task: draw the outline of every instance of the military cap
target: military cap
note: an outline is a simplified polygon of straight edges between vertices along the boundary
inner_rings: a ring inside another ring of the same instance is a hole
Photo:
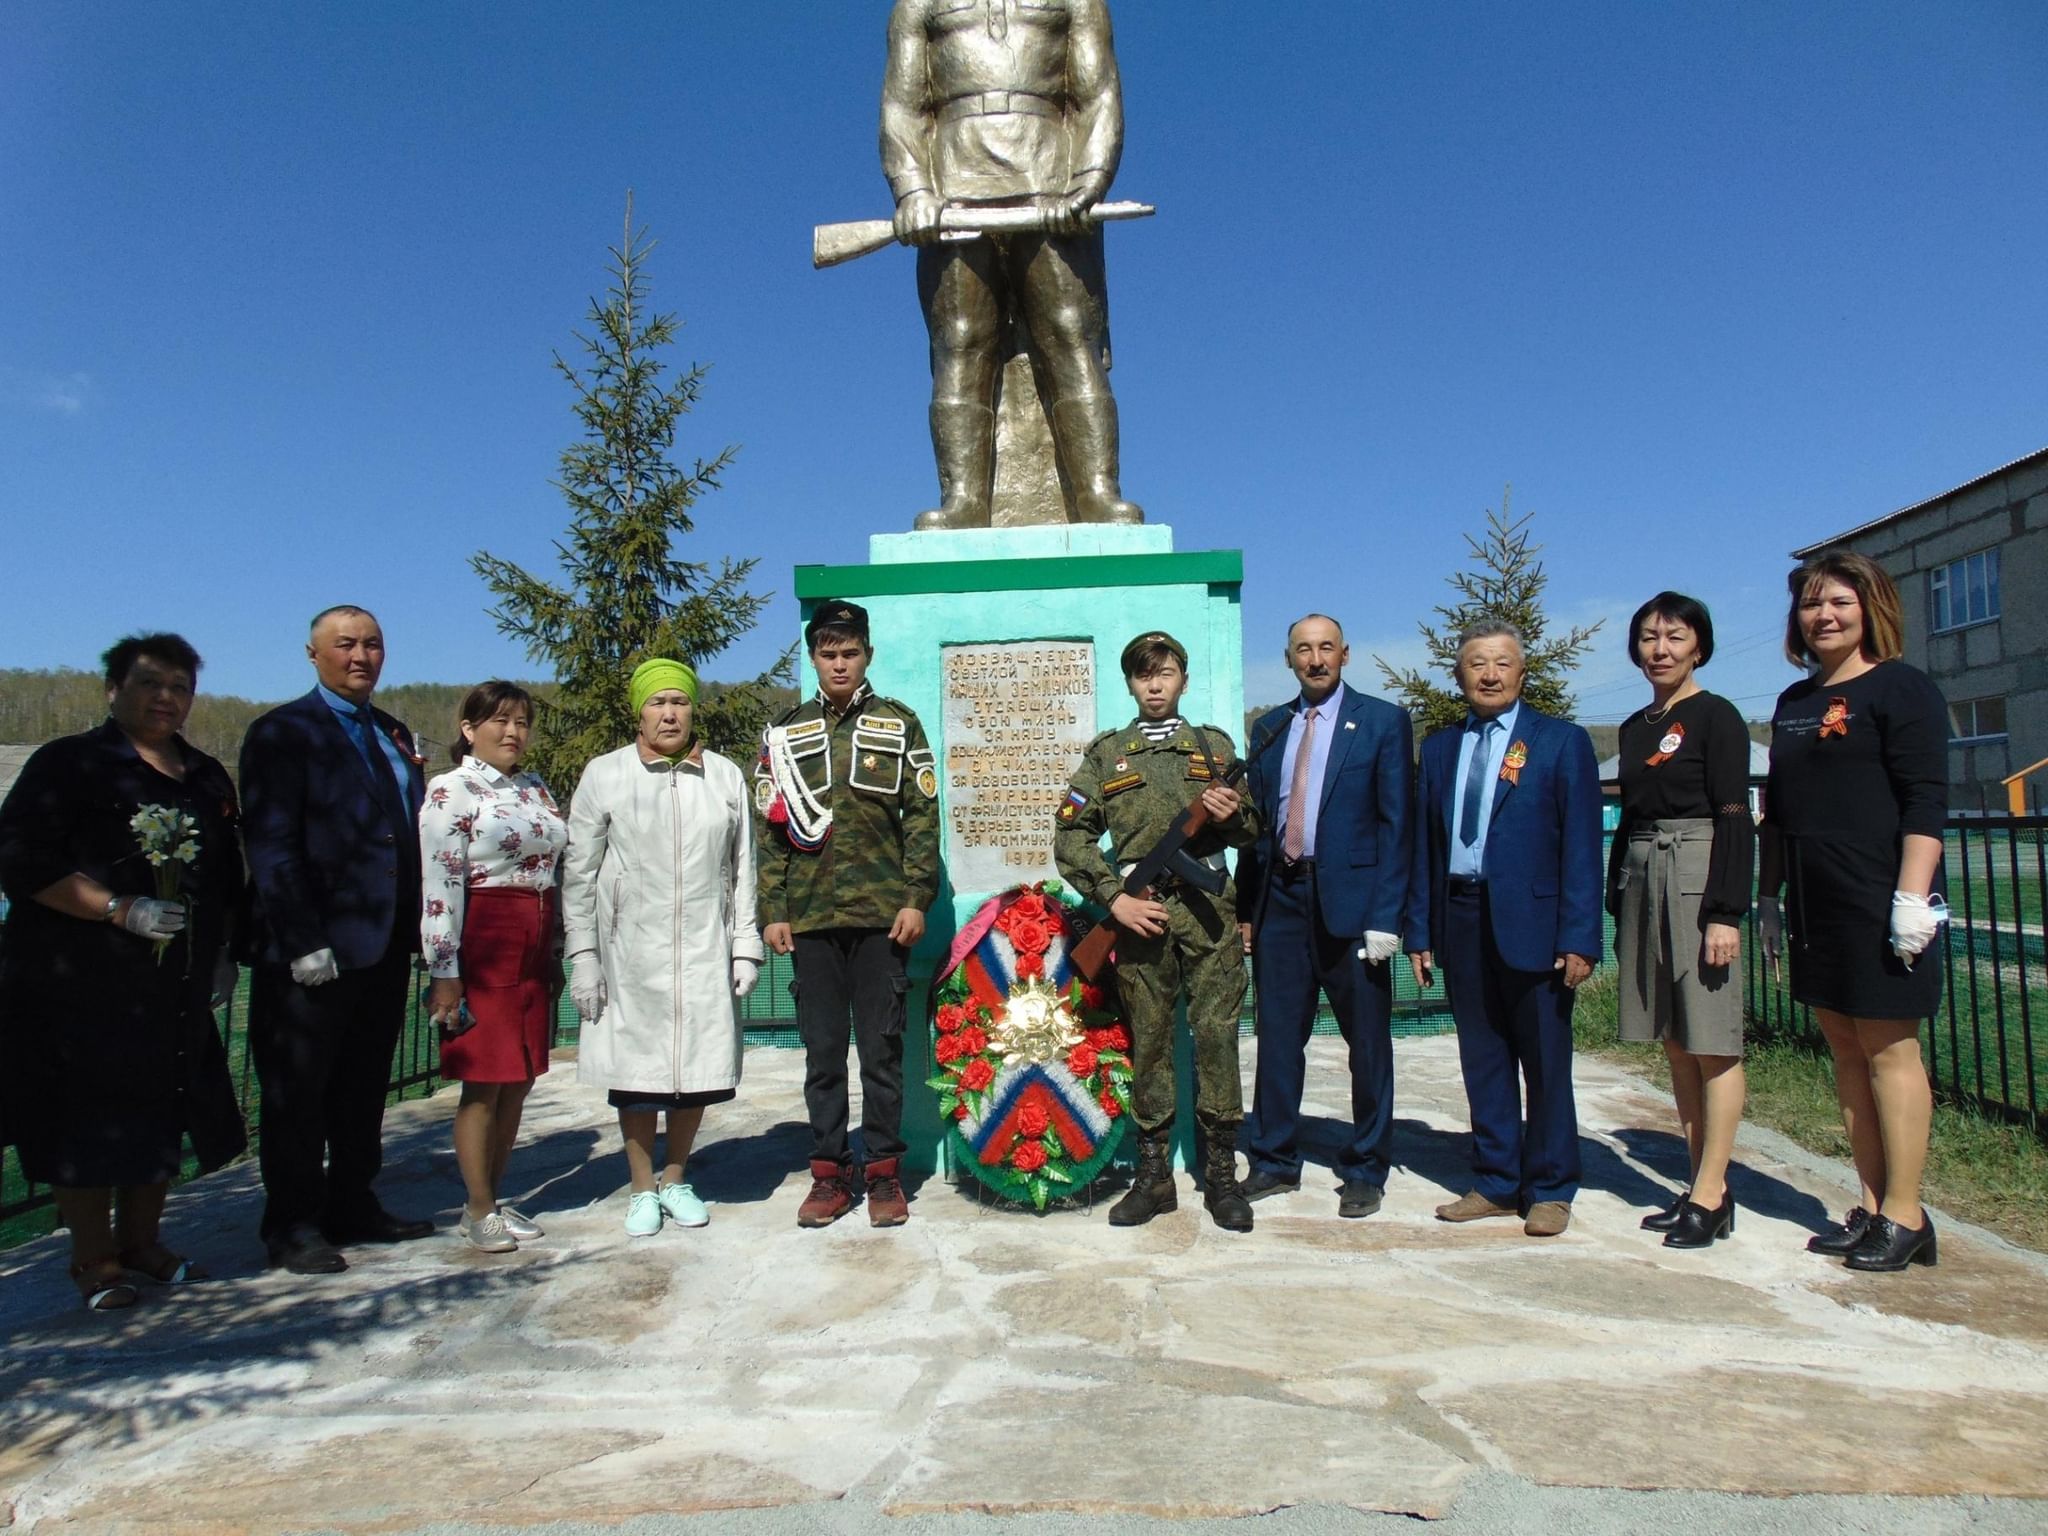
[[[1150,630],[1138,635],[1128,643],[1121,654],[1120,665],[1125,675],[1129,676],[1133,665],[1139,653],[1154,646],[1162,646],[1175,656],[1184,671],[1188,664],[1188,655],[1183,645],[1168,633],[1158,630]]]
[[[864,607],[846,600],[828,599],[818,604],[805,628],[805,641],[807,649],[814,649],[816,632],[822,628],[836,628],[854,632],[864,644],[869,643],[869,615]]]

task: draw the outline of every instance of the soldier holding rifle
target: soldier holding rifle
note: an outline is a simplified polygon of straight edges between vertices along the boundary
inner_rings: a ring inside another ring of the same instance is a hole
[[[996,430],[994,406],[1003,341],[1021,315],[1077,522],[1139,523],[1143,513],[1120,494],[1117,411],[1106,374],[1106,299],[1099,223],[1092,215],[1112,185],[1122,146],[1121,89],[1104,0],[979,0],[896,0],[888,26],[888,58],[881,108],[881,160],[896,200],[896,238],[919,247],[918,286],[931,340],[933,388],[930,418],[943,500],[916,520],[920,529],[987,527],[991,522]],[[957,242],[941,238],[974,213],[1032,210],[1035,228]]]
[[[1205,1144],[1205,1205],[1220,1228],[1248,1232],[1253,1215],[1237,1186],[1235,1148],[1243,1107],[1238,1058],[1238,1022],[1246,988],[1233,891],[1222,859],[1225,847],[1247,847],[1258,833],[1256,811],[1227,781],[1236,756],[1228,734],[1211,726],[1191,726],[1178,713],[1188,680],[1186,648],[1163,631],[1136,636],[1122,653],[1121,666],[1140,713],[1127,727],[1095,737],[1084,755],[1055,818],[1054,854],[1059,871],[1077,890],[1107,908],[1117,928],[1118,984],[1133,1039],[1133,1106],[1140,1138],[1139,1161],[1132,1188],[1109,1212],[1111,1225],[1138,1225],[1177,1207],[1170,1148],[1175,1105],[1172,1047],[1176,1003],[1185,992],[1195,1049],[1197,1119]],[[1200,827],[1146,891],[1132,892],[1125,875],[1191,819]],[[1106,857],[1100,843],[1107,831],[1115,851]]]

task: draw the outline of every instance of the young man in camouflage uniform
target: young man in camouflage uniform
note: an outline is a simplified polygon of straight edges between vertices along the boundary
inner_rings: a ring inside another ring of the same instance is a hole
[[[1175,1102],[1172,1044],[1177,999],[1185,991],[1195,1051],[1197,1119],[1205,1145],[1205,1205],[1220,1228],[1250,1231],[1253,1215],[1236,1182],[1235,1144],[1243,1112],[1237,1025],[1247,986],[1232,889],[1222,861],[1225,847],[1247,847],[1257,835],[1256,811],[1221,779],[1235,757],[1229,735],[1215,727],[1188,725],[1177,712],[1187,684],[1186,650],[1168,634],[1154,630],[1134,638],[1122,653],[1122,670],[1140,713],[1130,725],[1092,740],[1055,817],[1054,852],[1059,871],[1075,888],[1107,909],[1119,926],[1117,983],[1133,1040],[1133,1105],[1141,1142],[1132,1190],[1108,1213],[1111,1225],[1138,1225],[1177,1206],[1170,1151]],[[1146,856],[1197,793],[1212,821],[1187,847],[1198,868],[1165,877],[1142,899],[1121,892],[1122,872]],[[1107,858],[1099,843],[1106,830],[1114,850]]]
[[[853,1206],[847,1066],[849,1010],[860,1062],[867,1203],[872,1225],[897,1226],[909,1217],[899,1178],[908,953],[922,935],[938,882],[937,778],[922,725],[906,704],[874,694],[865,677],[873,655],[865,609],[836,599],[820,604],[806,628],[806,644],[821,686],[817,694],[786,712],[766,730],[756,779],[759,916],[764,942],[778,954],[793,954],[798,1024],[806,1053],[805,1095],[813,1135],[812,1188],[798,1210],[800,1226],[827,1226]]]

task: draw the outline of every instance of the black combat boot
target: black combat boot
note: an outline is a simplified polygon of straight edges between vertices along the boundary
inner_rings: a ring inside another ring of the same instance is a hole
[[[1228,1231],[1247,1232],[1253,1230],[1253,1214],[1250,1203],[1243,1195],[1236,1176],[1235,1125],[1205,1127],[1204,1204],[1217,1226]]]
[[[1172,1169],[1170,1128],[1141,1134],[1138,1161],[1130,1191],[1110,1209],[1108,1220],[1112,1226],[1134,1226],[1144,1224],[1157,1215],[1177,1210],[1177,1194]]]

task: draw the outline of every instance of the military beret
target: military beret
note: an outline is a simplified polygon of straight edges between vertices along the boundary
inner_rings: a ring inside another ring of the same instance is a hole
[[[1128,676],[1139,654],[1148,648],[1162,646],[1176,657],[1184,671],[1188,663],[1188,654],[1180,642],[1164,631],[1152,630],[1140,634],[1131,640],[1123,650],[1120,663],[1123,672]]]
[[[869,615],[864,607],[846,600],[832,599],[820,603],[813,613],[805,628],[805,641],[807,648],[815,648],[815,635],[820,628],[842,629],[856,633],[864,644],[869,642]]]

